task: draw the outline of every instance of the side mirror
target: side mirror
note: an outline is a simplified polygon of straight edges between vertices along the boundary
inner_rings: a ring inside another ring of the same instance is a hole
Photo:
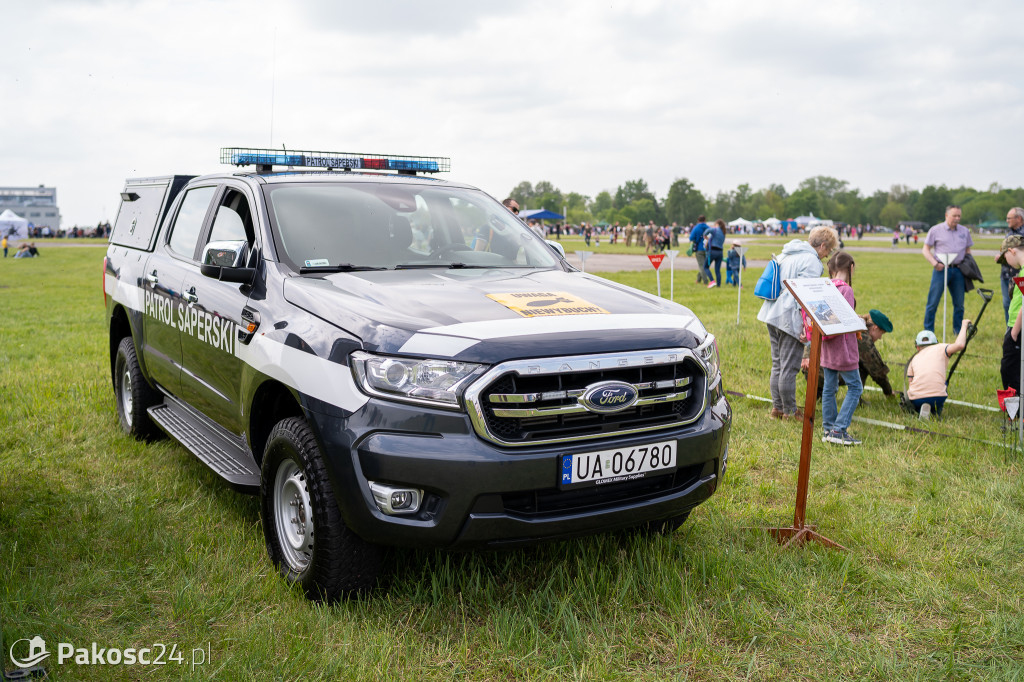
[[[255,268],[245,267],[248,255],[248,244],[244,241],[219,241],[209,243],[204,247],[200,270],[203,275],[221,281],[250,284],[255,276]]]
[[[545,240],[546,244],[547,244],[556,250],[560,255],[563,260],[567,257],[563,246],[559,242],[550,240]]]

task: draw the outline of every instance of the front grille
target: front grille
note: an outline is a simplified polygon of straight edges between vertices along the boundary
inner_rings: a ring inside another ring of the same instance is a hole
[[[634,481],[569,490],[551,489],[502,494],[502,501],[505,512],[524,516],[532,516],[570,512],[598,511],[625,502],[638,502],[683,490],[693,484],[699,477],[703,463],[679,469],[673,473]]]
[[[480,436],[504,445],[525,445],[595,438],[683,425],[695,421],[703,411],[706,400],[707,378],[701,362],[689,350],[659,355],[665,362],[649,362],[630,362],[616,356],[605,363],[572,357],[576,362],[551,363],[551,371],[530,372],[539,365],[499,367],[485,381],[484,387],[470,397],[471,414]],[[596,413],[584,408],[579,400],[588,387],[606,381],[616,381],[632,385],[639,396],[633,406],[615,413]]]

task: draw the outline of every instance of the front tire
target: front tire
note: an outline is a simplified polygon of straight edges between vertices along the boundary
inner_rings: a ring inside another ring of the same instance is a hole
[[[118,347],[114,365],[114,389],[118,415],[122,428],[126,433],[139,440],[151,440],[161,433],[149,417],[148,409],[161,401],[160,393],[150,386],[143,374],[139,365],[132,337],[124,337]]]
[[[346,527],[342,518],[317,444],[309,425],[302,418],[287,418],[278,423],[269,436],[263,458],[261,484],[261,516],[269,556],[288,582],[300,584],[309,600],[329,602],[370,591],[377,584],[382,568],[382,552],[380,547],[365,542]]]

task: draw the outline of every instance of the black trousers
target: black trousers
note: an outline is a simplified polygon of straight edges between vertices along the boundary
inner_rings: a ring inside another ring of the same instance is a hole
[[[1013,388],[1020,394],[1020,375],[1021,341],[1019,337],[1017,341],[1013,340],[1011,334],[1011,328],[1007,327],[1003,343],[1003,353],[1000,366],[1001,377],[1003,384],[1003,388]]]

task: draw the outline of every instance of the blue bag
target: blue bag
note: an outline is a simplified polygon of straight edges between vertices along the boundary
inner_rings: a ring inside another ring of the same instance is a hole
[[[781,292],[781,278],[780,265],[777,259],[773,257],[757,281],[754,288],[754,295],[759,298],[770,301],[776,300],[779,296]]]

